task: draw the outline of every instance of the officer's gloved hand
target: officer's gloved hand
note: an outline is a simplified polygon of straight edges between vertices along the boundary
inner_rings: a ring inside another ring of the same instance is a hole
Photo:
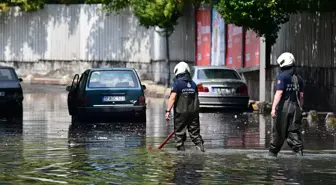
[[[303,117],[307,117],[308,116],[307,112],[303,112],[303,110],[301,116]]]

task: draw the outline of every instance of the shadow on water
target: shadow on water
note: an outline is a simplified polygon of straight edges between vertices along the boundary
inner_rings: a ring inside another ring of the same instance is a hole
[[[0,120],[0,126],[1,136],[18,136],[22,135],[23,131],[23,122],[21,121],[14,121]]]

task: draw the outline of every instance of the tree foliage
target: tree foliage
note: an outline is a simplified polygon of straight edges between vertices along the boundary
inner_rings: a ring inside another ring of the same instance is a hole
[[[321,11],[319,12],[328,11],[335,11],[336,1],[326,0],[219,0],[215,5],[215,7],[222,16],[227,23],[235,24],[238,26],[243,26],[254,31],[260,36],[264,36],[269,44],[273,45],[276,41],[278,33],[281,25],[289,21],[290,15],[296,13],[304,11]]]
[[[104,10],[111,13],[118,13],[122,10],[129,8],[134,14],[138,19],[140,24],[146,28],[153,27],[158,27],[166,31],[160,32],[161,33],[170,35],[174,31],[174,27],[178,24],[179,17],[183,16],[183,9],[186,4],[192,4],[198,6],[199,4],[209,2],[209,0],[87,0],[87,3],[102,3],[104,6]]]
[[[149,27],[153,27],[157,26],[162,29],[166,30],[166,34],[170,35],[173,31],[179,17],[182,16],[183,2],[176,2],[176,0],[151,0],[153,1],[147,0],[132,0],[133,4],[132,8],[134,13],[136,17],[138,17],[140,24],[148,28]]]
[[[166,30],[162,33],[170,35],[174,31],[174,27],[177,23],[178,18],[182,16],[182,12],[183,8],[185,2],[177,0],[88,0],[88,3],[104,3],[104,10],[108,12],[118,13],[122,10],[129,8],[134,14],[138,18],[140,25],[141,25],[147,28],[152,27],[157,27]]]
[[[217,10],[223,17],[226,23],[230,23],[234,24],[238,26],[244,26],[256,32],[260,36],[264,36],[269,43],[274,44],[276,40],[279,29],[281,24],[286,23],[289,19],[290,12],[288,12],[280,6],[279,1],[273,0],[244,0],[246,1],[238,0],[220,0],[215,6]]]
[[[0,12],[6,12],[10,6],[19,6],[22,11],[24,11],[29,12],[34,11],[43,7],[43,5],[48,1],[44,0],[0,0]]]
[[[243,26],[254,31],[260,36],[264,36],[271,45],[275,43],[280,26],[288,21],[291,14],[303,11],[318,11],[322,12],[327,11],[335,11],[336,4],[336,0],[0,0],[0,13],[7,11],[9,6],[19,6],[22,11],[31,12],[43,8],[44,5],[50,3],[58,3],[69,4],[86,2],[87,3],[99,3],[103,4],[104,10],[110,13],[118,13],[122,10],[129,9],[133,12],[138,19],[141,25],[147,27],[158,27],[167,30],[169,35],[174,31],[174,26],[177,25],[179,17],[183,16],[183,7],[187,4],[192,4],[196,7],[203,3],[208,3],[212,2],[217,10],[222,16],[226,23],[236,24],[238,26]]]
[[[27,12],[32,12],[37,10],[43,8],[45,4],[55,4],[53,3],[62,4],[68,4],[83,3],[86,1],[84,0],[0,0],[0,13],[8,11],[9,7],[16,6],[17,6],[21,9],[20,10]]]

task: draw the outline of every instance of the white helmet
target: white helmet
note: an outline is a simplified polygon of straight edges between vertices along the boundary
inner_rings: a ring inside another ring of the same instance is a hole
[[[186,72],[190,73],[190,69],[188,64],[182,61],[180,62],[175,66],[174,71],[175,76],[179,75],[180,74],[186,73]]]
[[[278,57],[277,62],[280,66],[280,67],[291,66],[294,64],[295,60],[294,56],[292,56],[294,55],[288,52],[284,52],[286,53],[283,53]]]

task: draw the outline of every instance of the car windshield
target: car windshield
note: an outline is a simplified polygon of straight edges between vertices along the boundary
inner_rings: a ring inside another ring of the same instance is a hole
[[[196,68],[192,67],[190,73],[190,74],[193,78],[195,70],[195,69]]]
[[[6,81],[17,80],[17,78],[13,70],[11,69],[0,69],[0,81]]]
[[[137,77],[133,71],[122,71],[113,70],[109,71],[95,71],[91,73],[88,86],[90,88],[135,88],[139,87],[139,83],[138,82]]]
[[[199,69],[198,71],[197,78],[201,80],[212,79],[241,79],[238,75],[234,70],[226,69]]]

